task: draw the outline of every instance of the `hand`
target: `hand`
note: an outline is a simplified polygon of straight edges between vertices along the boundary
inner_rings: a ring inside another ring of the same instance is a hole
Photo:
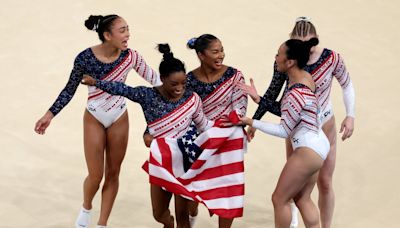
[[[235,87],[236,86],[251,97],[254,102],[258,104],[260,101],[260,96],[259,96],[255,87],[254,82],[252,78],[250,78],[250,86],[247,85],[241,82],[239,82],[235,83]]]
[[[353,133],[354,129],[354,119],[353,117],[347,116],[343,121],[341,125],[340,132],[338,133],[343,133],[342,138],[341,136],[342,141],[347,140],[345,139],[350,138]]]
[[[247,125],[252,126],[253,122],[253,119],[252,119],[248,117],[241,117],[240,120],[239,125]]]
[[[153,139],[153,136],[148,133],[145,133],[143,136],[143,140],[145,144],[145,146],[149,148]]]
[[[51,121],[54,116],[50,111],[47,111],[43,117],[36,122],[34,130],[37,133],[42,135],[45,134],[45,131],[48,126],[49,126]]]
[[[83,77],[81,81],[81,83],[85,85],[94,86],[96,84],[96,80],[92,77],[89,75],[83,75]]]
[[[220,119],[215,120],[214,125],[212,126],[223,128],[225,128],[234,126],[234,124],[230,121],[228,116],[226,115],[224,115],[219,118]]]
[[[247,130],[247,138],[248,142],[251,142],[255,135],[256,130],[257,129],[251,126],[249,126]]]

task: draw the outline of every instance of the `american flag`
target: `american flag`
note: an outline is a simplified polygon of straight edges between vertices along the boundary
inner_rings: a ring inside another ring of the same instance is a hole
[[[247,142],[243,128],[239,126],[235,126],[226,128],[213,127],[197,136],[191,128],[186,135],[180,139],[160,138],[153,140],[151,145],[150,158],[143,167],[149,174],[150,183],[163,187],[168,191],[173,193],[178,194],[204,204],[209,210],[211,214],[215,214],[221,217],[230,218],[241,217],[243,213],[244,185],[244,153],[246,149]]]

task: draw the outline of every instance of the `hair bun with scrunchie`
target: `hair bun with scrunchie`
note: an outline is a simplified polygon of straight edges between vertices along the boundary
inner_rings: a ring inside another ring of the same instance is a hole
[[[193,38],[191,38],[187,43],[187,47],[191,49],[195,49],[195,45],[197,38],[195,37]]]
[[[89,29],[90,30],[96,31],[96,33],[98,29],[100,24],[104,17],[100,15],[90,15],[88,19],[85,22],[85,27]]]

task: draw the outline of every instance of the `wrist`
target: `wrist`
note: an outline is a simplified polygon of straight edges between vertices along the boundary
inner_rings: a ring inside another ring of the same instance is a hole
[[[49,109],[45,114],[44,116],[49,119],[51,119],[55,116],[54,115]]]

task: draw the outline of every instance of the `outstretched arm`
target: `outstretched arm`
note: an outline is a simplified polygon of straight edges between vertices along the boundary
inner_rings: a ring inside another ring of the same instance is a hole
[[[260,97],[259,105],[254,115],[253,114],[253,119],[257,119],[258,120],[262,118],[264,114],[268,111],[275,115],[279,116],[281,115],[280,108],[280,102],[276,101],[284,85],[287,80],[287,75],[278,71],[276,61],[274,64],[274,71],[272,79],[270,84],[267,90],[263,96],[264,97]]]
[[[159,74],[154,70],[147,64],[142,56],[136,51],[132,51],[134,67],[133,67],[136,72],[143,78],[152,85],[154,86],[158,86],[162,85],[162,83]]]
[[[68,104],[74,95],[78,87],[83,74],[83,61],[78,56],[74,62],[74,66],[71,72],[70,77],[66,85],[59,95],[56,100],[49,109],[36,123],[34,129],[35,132],[43,135],[50,124],[52,119]]]
[[[116,82],[106,81],[95,79],[92,77],[88,75],[84,75],[81,82],[86,85],[95,86],[100,89],[110,94],[123,96],[135,102],[139,103],[143,102],[145,97],[146,97],[146,91],[147,87],[140,86],[138,87],[131,87],[121,82]]]
[[[301,112],[305,104],[304,100],[300,99],[301,97],[299,93],[296,89],[292,89],[287,95],[286,93],[287,99],[285,97],[285,103],[282,108],[282,113],[281,120],[279,124],[275,124],[253,119],[246,117],[241,119],[241,122],[244,124],[260,130],[268,134],[279,137],[283,138],[287,138],[291,133],[296,126],[297,126],[301,119]]]

